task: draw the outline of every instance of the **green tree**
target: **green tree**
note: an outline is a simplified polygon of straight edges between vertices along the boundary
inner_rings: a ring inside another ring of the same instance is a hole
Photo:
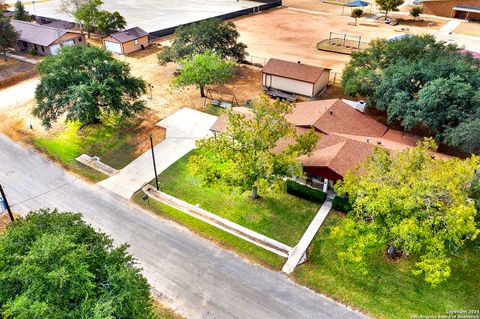
[[[59,0],[59,12],[71,15],[73,16],[76,10],[77,11],[83,4],[88,4],[91,0]]]
[[[476,170],[480,167],[480,158],[473,156],[465,161],[457,158],[443,159],[434,159],[431,152],[436,146],[432,139],[426,139],[413,149],[391,154],[382,148],[376,148],[373,155],[355,169],[348,172],[341,181],[336,184],[335,189],[340,195],[349,196],[353,209],[342,222],[332,230],[332,236],[338,245],[338,255],[342,261],[350,263],[363,273],[368,273],[368,258],[371,254],[385,252],[390,254],[401,253],[417,260],[413,273],[418,275],[424,273],[426,281],[435,286],[450,277],[450,255],[459,253],[466,243],[475,240],[480,231],[474,219],[479,215],[474,202],[469,199]]]
[[[423,7],[421,6],[415,6],[410,9],[409,13],[414,19],[415,21],[423,12]]]
[[[356,8],[358,9],[353,9],[351,13],[351,17],[355,19],[355,27],[357,24],[357,19],[361,17],[362,17],[363,13],[363,11],[364,10]]]
[[[101,11],[100,11],[99,7],[103,4],[103,0],[91,0],[87,2],[79,5],[77,9],[72,13],[77,22],[81,24],[83,29],[87,31],[88,35],[89,39],[92,31],[94,31],[97,24],[97,21]]]
[[[79,121],[85,125],[100,122],[102,114],[112,114],[130,116],[145,109],[144,101],[138,99],[146,92],[146,83],[140,78],[131,76],[129,65],[114,58],[111,53],[103,49],[92,46],[64,46],[57,55],[44,58],[37,68],[42,79],[35,92],[36,104],[32,113],[41,119],[47,128],[66,112],[66,121]]]
[[[21,1],[17,1],[15,4],[15,10],[14,8],[13,18],[17,20],[26,21],[28,22],[32,20],[32,18],[30,14],[26,11],[24,6]]]
[[[398,11],[397,7],[403,4],[404,2],[404,0],[376,0],[376,4],[380,7],[381,10],[385,11],[385,19],[387,18],[389,10],[390,11]]]
[[[224,60],[218,54],[207,51],[203,53],[194,55],[191,59],[183,59],[179,62],[182,66],[180,74],[175,79],[173,83],[175,86],[179,87],[191,85],[196,85],[200,90],[201,97],[205,97],[204,89],[206,85],[213,84],[219,84],[227,82],[233,77],[235,64],[233,62]]]
[[[102,35],[107,35],[117,31],[125,29],[126,25],[126,22],[123,16],[122,17],[118,11],[111,12],[103,10],[98,13],[96,28],[97,32]]]
[[[4,60],[7,61],[7,56],[6,52],[8,48],[13,47],[14,47],[16,42],[18,38],[18,34],[13,27],[10,22],[10,19],[6,17],[0,12],[0,48],[3,53],[4,57]]]
[[[224,21],[214,18],[192,24],[178,27],[171,47],[166,47],[158,54],[159,62],[162,64],[169,62],[177,61],[194,54],[203,53],[208,50],[217,53],[223,58],[232,59],[240,63],[246,57],[246,44],[237,41],[240,35],[236,28],[234,23],[230,21]]]
[[[352,58],[344,70],[341,85],[345,92],[352,96],[359,95],[368,97],[369,104],[373,107],[387,111],[388,121],[398,120],[404,128],[409,130],[419,125],[426,126],[437,141],[461,148],[466,151],[475,152],[480,151],[480,136],[475,125],[480,121],[480,61],[467,54],[461,52],[457,46],[436,41],[432,36],[414,36],[394,41],[382,40],[372,41],[368,49],[353,53]]]
[[[111,318],[140,319],[155,318],[147,281],[141,274],[134,259],[127,251],[128,246],[124,244],[118,247],[113,247],[113,240],[103,233],[97,232],[83,221],[80,214],[68,213],[46,210],[38,210],[8,225],[6,232],[0,238],[0,310],[4,318]]]
[[[285,115],[291,112],[292,105],[286,102],[275,101],[273,104],[267,96],[261,96],[254,104],[251,110],[251,115],[246,116],[226,109],[225,117],[228,124],[225,132],[198,141],[199,154],[190,158],[189,166],[193,174],[200,177],[203,185],[220,185],[236,187],[243,191],[252,190],[252,198],[258,198],[258,191],[274,191],[284,188],[284,178],[302,175],[302,166],[297,157],[303,155],[310,154],[319,136],[312,130],[302,135],[297,134],[292,125],[286,120]],[[277,146],[283,142],[288,145],[281,149]]]

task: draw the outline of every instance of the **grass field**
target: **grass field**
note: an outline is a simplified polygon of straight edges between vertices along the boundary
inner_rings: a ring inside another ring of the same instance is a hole
[[[404,259],[397,261],[392,261],[380,256],[373,259],[369,268],[369,274],[365,276],[359,274],[340,264],[332,241],[329,237],[330,228],[339,223],[342,217],[341,213],[331,212],[322,226],[309,249],[308,262],[298,267],[293,274],[296,281],[374,316],[381,318],[410,318],[414,315],[446,315],[446,310],[471,309],[480,309],[480,274],[478,270],[480,263],[480,241],[470,246],[467,250],[465,256],[457,257],[452,257],[452,274],[447,282],[433,289],[422,277],[413,275],[410,270],[414,267],[414,261],[410,259]]]
[[[105,175],[77,162],[75,158],[84,153],[91,156],[96,156],[100,157],[101,161],[117,169],[121,169],[143,152],[138,150],[139,146],[138,139],[142,129],[139,125],[137,118],[119,123],[111,122],[100,124],[91,125],[81,128],[80,123],[68,123],[64,130],[47,136],[33,138],[33,144],[54,159],[58,161],[69,169],[94,181],[99,181],[107,177]],[[160,141],[163,133],[159,132],[155,136],[156,143]],[[148,135],[144,135],[145,143],[148,139]]]
[[[190,173],[187,167],[188,159],[195,152],[191,152],[160,174],[159,179],[162,191],[195,205],[199,203],[202,208],[288,245],[295,246],[298,242],[319,208],[318,204],[283,193],[273,196],[266,196],[260,199],[254,200],[250,198],[249,193],[228,192],[218,188],[201,187],[198,181]]]

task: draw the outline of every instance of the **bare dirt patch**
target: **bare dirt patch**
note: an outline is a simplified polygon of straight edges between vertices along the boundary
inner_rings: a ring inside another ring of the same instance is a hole
[[[300,11],[287,8],[267,10],[262,13],[238,18],[234,21],[241,35],[240,40],[247,44],[250,55],[267,59],[274,57],[294,61],[300,60],[305,63],[332,68],[335,72],[341,71],[350,58],[348,55],[319,51],[316,43],[329,38],[329,32],[345,33],[356,36],[361,36],[361,42],[367,42],[376,38],[387,38],[400,32],[394,27],[380,23],[370,22],[364,18],[358,19],[358,26],[348,25],[354,20],[347,16],[326,15]],[[411,33],[423,33],[422,29],[414,29]]]
[[[2,56],[0,59],[0,88],[4,88],[15,84],[24,80],[35,76],[36,74],[35,66],[29,63],[10,58],[5,62]]]
[[[462,23],[452,32],[455,34],[460,34],[472,36],[480,36],[480,22],[464,22],[466,23]]]

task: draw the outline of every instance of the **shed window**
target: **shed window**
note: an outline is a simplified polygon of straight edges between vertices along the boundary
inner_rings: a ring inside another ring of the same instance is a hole
[[[45,52],[45,50],[44,46],[41,46],[42,53],[43,52]]]
[[[139,42],[138,39],[133,42],[135,43],[133,44],[138,45]]]
[[[82,42],[82,37],[79,37],[78,40],[78,42]]]

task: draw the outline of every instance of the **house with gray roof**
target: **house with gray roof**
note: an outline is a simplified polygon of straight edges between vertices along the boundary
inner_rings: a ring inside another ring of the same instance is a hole
[[[18,51],[24,51],[35,50],[38,55],[49,55],[56,54],[62,46],[69,45],[86,45],[85,35],[81,33],[53,27],[17,20],[11,20],[11,24],[19,34],[15,49]]]
[[[148,33],[142,29],[138,27],[133,28],[113,33],[103,39],[103,43],[105,48],[109,51],[119,54],[125,55],[139,50],[144,49],[149,45]]]

